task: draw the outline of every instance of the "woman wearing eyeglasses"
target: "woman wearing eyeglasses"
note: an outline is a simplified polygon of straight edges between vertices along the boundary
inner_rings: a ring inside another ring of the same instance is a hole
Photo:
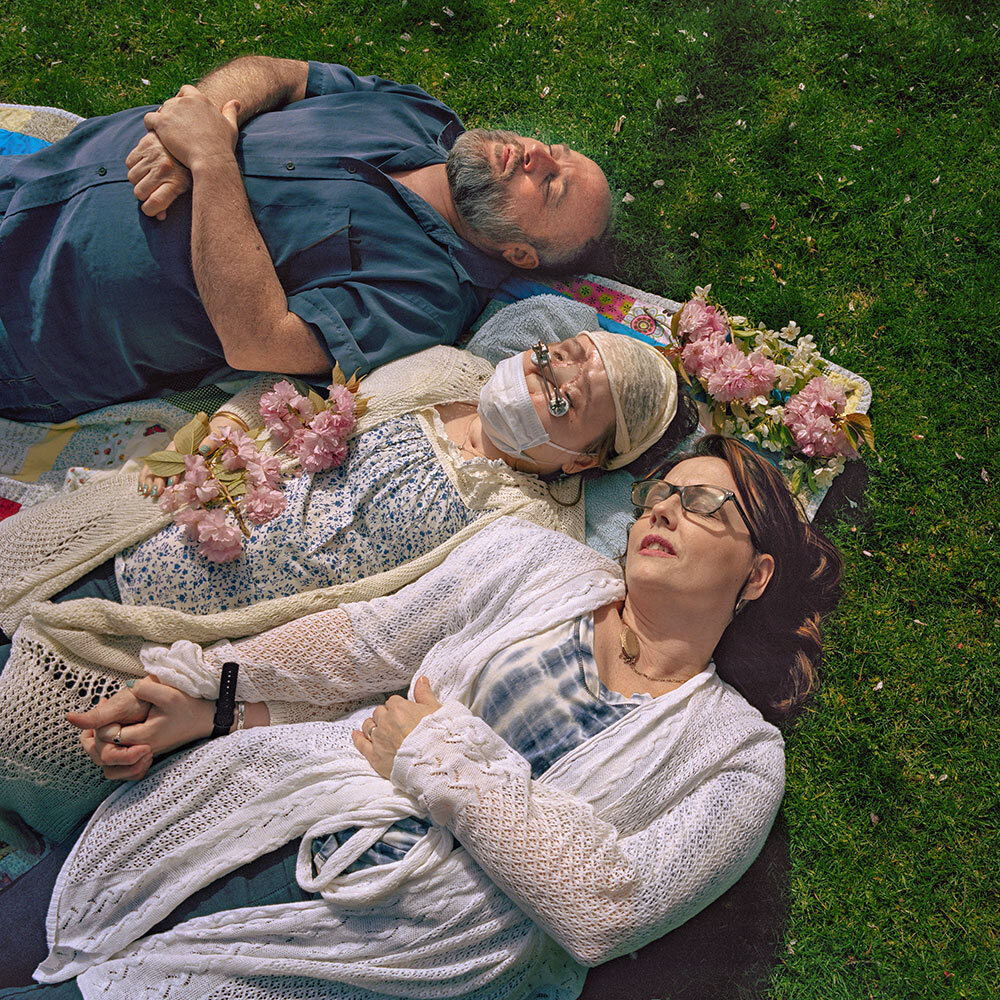
[[[568,538],[513,519],[498,522],[455,550],[440,567],[396,595],[303,618],[266,634],[206,648],[182,642],[144,654],[200,736],[205,736],[223,662],[239,662],[236,696],[265,717],[268,697],[290,697],[325,659],[323,699],[333,702],[409,685],[409,696],[358,710],[335,722],[248,729],[179,754],[105,802],[67,857],[49,911],[49,954],[38,975],[50,984],[77,977],[83,996],[134,997],[152,985],[180,1000],[218,996],[378,998],[393,996],[493,998],[578,996],[587,967],[633,951],[682,923],[736,882],[763,844],[784,790],[783,742],[774,723],[791,717],[815,682],[820,616],[835,603],[841,563],[835,549],[803,521],[778,472],[739,444],[713,436],[656,480],[635,485],[633,496],[641,512],[630,534],[624,570]],[[17,915],[41,960],[37,917],[48,894],[38,883],[34,917]],[[88,735],[84,740],[102,765],[112,768],[116,750]],[[17,887],[0,896],[0,919],[10,919],[18,898]],[[154,681],[145,680],[117,700],[150,696]],[[69,982],[49,988],[76,997]]]

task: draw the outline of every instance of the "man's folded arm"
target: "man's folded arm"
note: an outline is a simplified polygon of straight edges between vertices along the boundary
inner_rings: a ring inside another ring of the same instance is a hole
[[[251,55],[237,58],[211,71],[196,85],[220,110],[228,101],[237,100],[240,106],[238,121],[241,126],[259,114],[280,109],[305,97],[309,65],[306,61]]]
[[[316,375],[329,370],[330,362],[308,323],[289,311],[285,292],[280,283],[266,245],[251,214],[236,160],[232,156],[214,158],[203,164],[193,164],[194,184],[192,194],[192,261],[195,279],[203,304],[223,348],[227,364],[234,368],[253,371],[279,371],[290,374]]]

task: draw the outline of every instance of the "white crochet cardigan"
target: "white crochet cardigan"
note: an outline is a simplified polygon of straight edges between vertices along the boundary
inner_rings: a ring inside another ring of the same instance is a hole
[[[195,616],[153,606],[122,606],[91,598],[56,605],[40,603],[125,547],[149,536],[170,520],[150,499],[137,495],[137,470],[133,467],[0,520],[0,625],[14,640],[10,659],[0,679],[0,694],[7,722],[0,730],[0,840],[16,834],[4,826],[2,809],[12,810],[49,838],[60,841],[107,793],[108,785],[80,750],[77,731],[63,720],[66,712],[85,709],[143,671],[135,654],[142,638],[168,642],[182,637],[203,641],[251,635],[311,612],[392,592],[439,564],[456,545],[499,516],[514,515],[582,539],[584,532],[583,502],[560,506],[539,479],[493,463],[455,464],[446,450],[433,446],[466,506],[483,514],[442,546],[392,569],[356,582],[298,594],[215,615]],[[464,350],[440,346],[380,367],[362,383],[371,403],[359,432],[400,414],[455,400],[475,400],[494,367]],[[252,422],[261,389],[272,385],[277,376],[265,376],[225,406]],[[316,718],[318,713],[288,700],[272,709],[275,721],[292,722]],[[575,481],[552,485],[561,500],[578,496]]]
[[[350,732],[371,709],[362,709],[340,721],[254,729],[202,745],[159,767],[144,782],[118,790],[95,814],[60,874],[47,918],[51,953],[35,975],[48,983],[76,976],[84,997],[135,998],[442,997],[569,1000],[580,995],[585,967],[630,952],[680,924],[723,892],[746,870],[764,842],[783,792],[783,742],[778,732],[709,668],[674,692],[654,698],[565,756],[536,781],[526,762],[463,706],[487,659],[513,642],[621,598],[624,586],[617,566],[564,536],[506,517],[455,550],[442,565],[395,595],[310,616],[257,638],[221,644],[199,656],[179,645],[158,660],[163,679],[198,694],[217,684],[218,662],[236,655],[241,663],[240,697],[317,697],[328,703],[397,688],[426,673],[443,707],[420,723],[399,748],[390,783],[374,774],[350,741]],[[297,881],[322,899],[230,911],[188,921],[163,934],[141,938],[181,900],[227,871],[300,836]],[[429,815],[436,825],[401,861],[345,875],[342,871],[398,818]],[[312,878],[309,840],[347,827],[362,828]]]

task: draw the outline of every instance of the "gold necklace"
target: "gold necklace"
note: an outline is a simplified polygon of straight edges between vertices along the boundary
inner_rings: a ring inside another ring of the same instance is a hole
[[[691,677],[674,675],[661,677],[648,674],[638,669],[635,665],[640,649],[638,638],[632,629],[622,619],[622,629],[620,636],[621,657],[629,668],[636,674],[642,678],[660,683],[684,683]]]

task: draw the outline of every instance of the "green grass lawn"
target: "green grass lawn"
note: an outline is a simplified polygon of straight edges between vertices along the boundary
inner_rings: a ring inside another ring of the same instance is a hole
[[[248,52],[347,62],[354,70],[421,84],[457,109],[469,124],[506,124],[578,145],[604,163],[623,203],[614,278],[681,300],[704,283],[726,307],[777,327],[794,318],[829,357],[872,382],[878,455],[868,454],[868,494],[830,529],[846,556],[845,599],[829,626],[824,687],[788,741],[789,777],[785,807],[793,851],[791,919],[769,995],[774,998],[985,998],[999,995],[997,726],[1000,620],[998,555],[998,330],[994,302],[1000,259],[998,156],[1000,8],[971,0],[643,0],[453,0],[172,2],[9,0],[0,9],[0,101],[58,105],[87,116],[162,100],[221,61]]]

